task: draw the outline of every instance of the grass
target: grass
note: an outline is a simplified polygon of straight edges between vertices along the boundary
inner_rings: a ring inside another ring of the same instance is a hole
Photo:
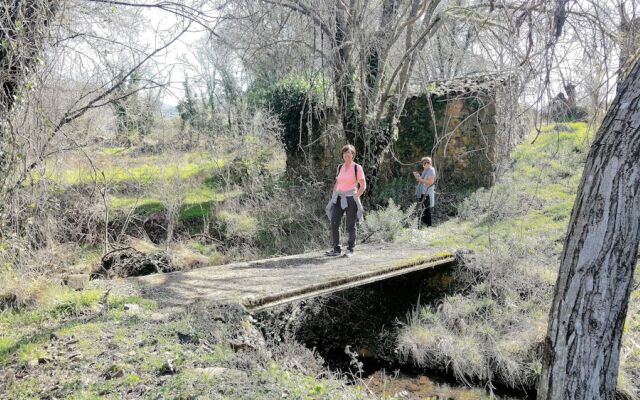
[[[242,212],[238,213],[234,213],[223,210],[218,213],[218,217],[225,225],[227,234],[232,237],[249,238],[255,236],[257,229],[257,222],[255,218],[247,213]]]
[[[155,181],[171,179],[176,177],[185,180],[201,174],[206,174],[221,170],[228,163],[222,159],[212,160],[202,153],[180,153],[173,159],[167,159],[165,155],[156,155],[140,156],[132,155],[130,151],[121,151],[108,148],[99,150],[105,157],[98,157],[94,163],[95,170],[81,160],[71,161],[62,168],[52,168],[45,176],[64,186],[68,186],[95,182],[112,183],[132,182],[145,183],[151,183]]]
[[[399,353],[419,365],[450,370],[462,381],[501,382],[514,387],[531,387],[540,371],[540,356],[536,348],[545,332],[548,307],[557,273],[558,256],[591,136],[584,124],[569,124],[571,133],[545,127],[534,144],[526,143],[514,150],[512,168],[489,190],[478,190],[460,208],[460,217],[428,230],[407,230],[396,236],[408,215],[393,205],[368,222],[384,232],[379,240],[427,241],[445,251],[464,247],[475,251],[457,279],[468,284],[466,292],[447,297],[439,307],[418,307],[399,336]],[[162,315],[154,303],[143,298],[110,296],[106,313],[94,319],[102,292],[98,290],[78,292],[22,282],[19,288],[29,306],[21,311],[8,310],[0,313],[0,369],[21,369],[34,360],[56,356],[50,361],[31,368],[27,377],[0,385],[9,398],[33,398],[46,391],[60,398],[86,398],[159,397],[186,398],[209,397],[270,399],[275,397],[302,398],[361,398],[367,396],[357,388],[345,389],[341,380],[323,379],[283,367],[261,352],[247,354],[234,352],[222,336],[212,337],[211,318],[197,309],[170,316]],[[112,208],[144,216],[163,211],[162,200],[152,189],[160,182],[174,179],[192,181],[183,194],[180,219],[191,220],[211,215],[226,226],[228,236],[245,239],[262,234],[256,231],[259,215],[219,208],[220,203],[244,195],[243,189],[228,189],[230,160],[213,161],[203,152],[181,153],[168,168],[162,156],[135,156],[129,149],[104,148],[95,162],[101,172],[98,179],[113,183],[131,183],[142,187],[137,195],[126,189],[116,189],[109,195]],[[639,291],[633,292],[625,334],[621,379],[628,388],[640,382],[640,342]],[[53,169],[51,177],[64,186],[93,182],[94,175],[79,161],[67,168]],[[281,238],[294,238],[299,230],[295,218],[304,207],[294,203],[286,213],[274,213],[267,226],[279,228]],[[232,371],[233,376],[207,377],[193,369],[218,366]],[[240,161],[239,175],[250,176],[249,167],[265,161],[248,159]],[[124,309],[129,302],[142,306],[139,314]],[[58,352],[82,355],[77,361],[57,356]],[[178,372],[165,375],[168,358]],[[398,226],[383,226],[386,220],[402,221]],[[275,242],[276,233],[267,232],[265,241]],[[181,342],[179,334],[191,336],[195,341]],[[51,376],[58,383],[47,386]],[[283,168],[277,163],[266,168]],[[222,257],[213,251],[210,258]]]
[[[129,154],[131,153],[132,149],[131,147],[103,147],[98,150],[98,154],[102,154],[112,156],[120,156],[124,155]]]
[[[146,216],[163,211],[164,207],[161,198],[154,191],[158,183],[176,181],[183,182],[192,180],[196,182],[184,191],[184,203],[181,209],[181,219],[197,218],[207,214],[211,205],[242,194],[240,190],[224,191],[210,184],[220,181],[214,178],[223,173],[228,161],[224,159],[211,159],[210,155],[203,151],[187,152],[170,155],[148,155],[140,156],[133,153],[133,149],[127,148],[99,148],[94,162],[95,170],[85,163],[83,159],[72,159],[66,163],[64,167],[51,167],[46,176],[64,187],[86,184],[103,184],[116,188],[110,191],[109,202],[110,208],[116,211],[127,211],[134,209],[134,215]],[[142,191],[138,194],[130,193],[132,185]],[[118,189],[118,185],[126,184],[123,190]]]
[[[521,240],[533,236],[558,237],[564,233],[572,206],[589,145],[588,138],[593,134],[588,132],[585,124],[571,123],[572,132],[554,132],[552,125],[545,128],[534,144],[525,143],[513,151],[512,168],[491,189],[481,189],[465,201],[459,211],[460,217],[439,226],[429,235],[435,245],[445,247],[456,247],[480,250],[489,248],[492,240]]]
[[[55,316],[61,317],[64,316],[77,316],[86,309],[95,305],[101,297],[102,293],[100,290],[86,290],[78,292],[65,288],[54,289],[54,292],[53,297],[51,300],[52,304],[47,311]]]
[[[188,189],[184,195],[184,200],[180,209],[180,220],[187,220],[201,218],[209,214],[211,207],[228,199],[237,197],[242,195],[242,190],[235,190],[227,192],[221,192],[206,186]],[[149,193],[144,195],[144,197],[137,197],[122,195],[115,195],[111,197],[110,205],[112,209],[119,210],[128,210],[133,208],[136,215],[147,216],[156,213],[163,212],[165,208],[161,200],[154,195]]]
[[[106,308],[101,302],[104,292],[100,290],[73,291],[53,284],[42,285],[37,281],[13,279],[9,282],[3,274],[0,278],[0,288],[21,294],[23,301],[18,309],[0,311],[0,398],[27,399],[47,396],[66,399],[123,398],[245,398],[267,399],[281,398],[283,394],[290,398],[363,398],[367,397],[346,386],[344,381],[298,370],[294,361],[286,368],[271,358],[269,349],[235,350],[228,341],[240,339],[250,323],[243,314],[240,325],[225,320],[222,324],[208,313],[208,309],[190,309],[178,312],[158,309],[155,303],[140,297],[109,296]],[[65,158],[65,165],[50,163],[45,176],[53,181],[55,194],[68,191],[72,199],[87,200],[83,191],[88,187],[106,190],[112,221],[131,212],[137,216],[163,212],[166,188],[174,190],[179,198],[181,221],[189,221],[205,217],[212,219],[212,224],[241,245],[256,232],[259,221],[254,214],[263,199],[244,201],[247,189],[279,192],[278,177],[284,170],[284,153],[278,150],[279,141],[272,143],[250,138],[247,146],[234,144],[219,157],[205,152],[155,155],[139,155],[132,149],[112,147],[95,150],[92,159],[96,172],[80,157]],[[201,252],[210,263],[226,259],[215,247],[199,244]],[[73,264],[94,263],[102,250],[88,245],[86,258],[73,256]],[[197,368],[224,368],[225,374],[208,376]],[[304,210],[289,200],[288,205],[293,212],[302,214]],[[271,212],[275,226],[282,222],[279,214]],[[183,258],[197,258],[185,248]],[[132,303],[139,305],[137,310],[124,305]],[[81,204],[81,208],[89,208],[97,204]],[[268,189],[260,187],[263,183],[275,186]]]
[[[400,240],[428,241],[434,245],[450,249],[470,248],[475,252],[466,258],[466,264],[458,273],[457,280],[467,290],[449,297],[437,308],[426,306],[413,313],[407,326],[399,336],[399,352],[407,359],[422,365],[452,371],[460,381],[498,382],[514,388],[532,388],[540,372],[541,356],[538,346],[545,336],[548,312],[552,298],[563,240],[593,133],[583,123],[572,123],[556,128],[547,126],[532,144],[533,135],[513,152],[511,167],[492,188],[479,190],[467,199],[459,209],[459,216],[432,229],[406,232]],[[640,327],[632,310],[640,308],[640,296],[637,289],[632,295],[622,354],[629,354],[621,360],[619,390],[639,394],[640,357],[633,357],[634,350],[639,353]]]
[[[287,393],[289,398],[357,399],[366,397],[345,386],[344,381],[331,378],[321,378],[293,369],[285,369],[272,360],[267,349],[259,348],[253,351],[234,351],[228,342],[232,338],[237,341],[248,324],[247,315],[231,310],[224,314],[226,322],[218,322],[206,313],[218,306],[204,305],[176,313],[159,311],[155,303],[138,296],[110,296],[107,309],[97,316],[95,308],[103,291],[73,292],[55,291],[57,297],[48,308],[43,306],[21,311],[6,311],[0,314],[0,370],[7,373],[0,382],[0,398],[21,399],[39,398],[45,393],[56,398],[75,399],[108,398],[156,398],[160,396],[174,398],[242,398],[273,399]],[[138,311],[125,310],[124,305],[135,303],[142,308]],[[38,319],[24,315],[38,313]],[[18,371],[22,374],[20,378],[14,378]],[[61,313],[60,305],[66,305]]]
[[[242,181],[254,174],[261,175],[263,170],[271,174],[281,174],[284,170],[284,159],[276,155],[274,148],[264,147],[251,153],[243,153],[240,159],[234,158],[231,152],[221,152],[222,156],[216,157],[207,152],[201,151],[147,155],[138,155],[133,148],[107,147],[96,149],[91,166],[81,157],[68,157],[63,165],[50,164],[45,175],[64,190],[85,185],[98,185],[107,188],[107,203],[111,212],[111,219],[123,219],[130,215],[136,219],[164,213],[168,204],[177,204],[179,208],[178,218],[188,230],[193,223],[198,223],[205,219],[216,219],[212,211],[226,201],[243,195]],[[225,215],[226,220],[231,220],[231,225],[243,225],[247,218],[241,214],[236,217]]]

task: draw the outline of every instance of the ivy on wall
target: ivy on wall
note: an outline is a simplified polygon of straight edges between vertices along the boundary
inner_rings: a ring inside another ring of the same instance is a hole
[[[324,153],[320,139],[321,131],[321,114],[323,109],[320,99],[322,87],[319,82],[295,75],[289,75],[276,83],[255,91],[254,103],[267,108],[277,116],[281,123],[283,130],[281,139],[285,148],[287,159],[287,171],[291,173],[298,172],[299,168],[306,163],[315,164]]]

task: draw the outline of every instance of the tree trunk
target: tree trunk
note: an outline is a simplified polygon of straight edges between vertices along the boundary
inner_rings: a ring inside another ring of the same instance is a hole
[[[7,185],[13,170],[16,159],[17,147],[9,124],[10,116],[20,92],[24,90],[23,86],[37,65],[37,57],[41,52],[47,33],[48,27],[55,16],[61,0],[10,0],[1,3],[0,8],[0,176],[0,230],[5,219],[3,214],[7,201]]]
[[[570,220],[553,301],[544,351],[542,375],[539,382],[538,399],[614,399],[622,335],[637,257],[640,231],[640,118],[640,63],[636,63],[628,77],[622,85],[599,130],[589,153]]]
[[[635,10],[631,9],[631,15],[628,14],[623,1],[619,2],[619,11],[620,23],[618,30],[620,40],[619,45],[620,54],[619,55],[619,76],[624,77],[629,66],[628,63],[630,63],[638,49],[638,41],[640,41],[640,17],[636,16]],[[619,77],[617,89],[619,90],[624,79]]]

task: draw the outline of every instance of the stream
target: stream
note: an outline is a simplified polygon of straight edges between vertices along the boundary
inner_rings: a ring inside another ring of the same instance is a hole
[[[412,367],[409,363],[400,361],[396,349],[396,336],[399,326],[407,321],[412,312],[420,305],[429,304],[433,305],[457,289],[453,277],[454,267],[424,270],[311,299],[303,300],[260,313],[257,317],[265,336],[292,339],[317,352],[323,359],[327,368],[345,375],[353,385],[359,385],[363,390],[383,398],[392,397],[414,399],[498,399],[511,400],[536,398],[532,394],[499,388],[471,387],[455,382],[454,377],[440,371],[429,371]]]

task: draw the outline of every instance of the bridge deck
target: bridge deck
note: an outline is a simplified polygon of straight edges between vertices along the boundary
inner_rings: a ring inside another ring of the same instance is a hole
[[[357,247],[356,252],[351,258],[325,256],[320,252],[315,252],[262,260],[207,267],[184,272],[151,275],[123,280],[111,284],[119,293],[140,294],[157,301],[161,306],[184,306],[199,300],[236,301],[253,311],[296,300],[333,292],[422,269],[454,262],[453,255],[447,252],[437,252],[432,248],[401,246],[395,245],[361,245]]]

